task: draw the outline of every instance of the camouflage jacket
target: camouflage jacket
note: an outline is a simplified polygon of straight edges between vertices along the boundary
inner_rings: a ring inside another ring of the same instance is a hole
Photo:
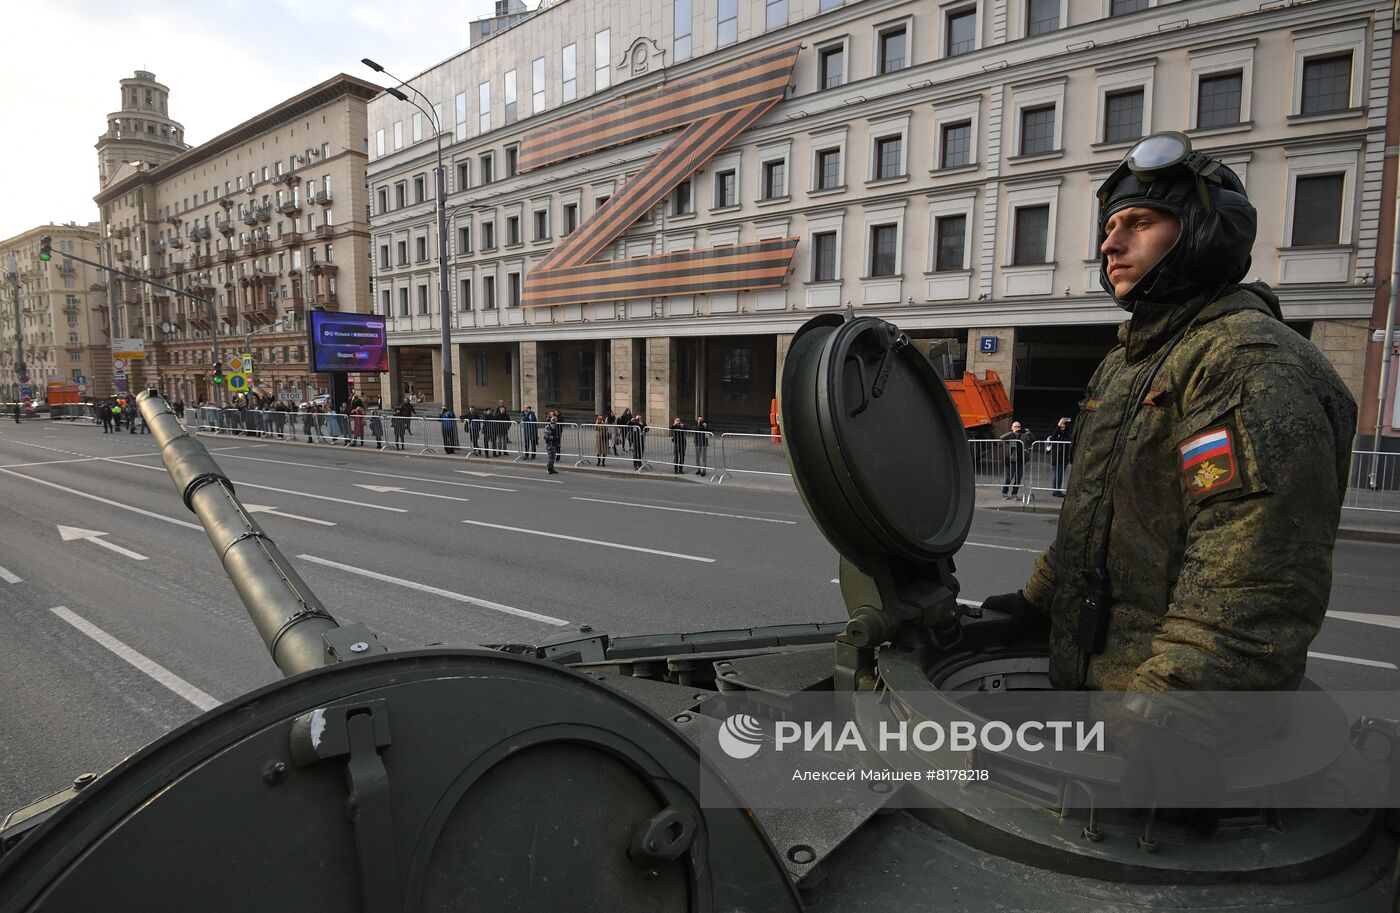
[[[1280,320],[1277,299],[1263,285],[1236,287],[1212,303],[1199,299],[1174,308],[1140,304],[1091,380],[1074,427],[1071,475],[1054,544],[1037,558],[1024,596],[1051,617],[1051,678],[1056,688],[1128,691],[1293,689],[1303,677],[1308,647],[1323,622],[1330,589],[1334,542],[1347,480],[1357,411],[1353,398],[1324,356]],[[1106,647],[1092,656],[1078,649],[1077,633],[1083,582],[1098,560],[1111,484],[1114,513],[1106,559],[1113,598]],[[1185,327],[1184,334],[1161,365],[1130,425],[1131,402],[1166,345]],[[1123,452],[1116,476],[1111,465],[1121,437]]]

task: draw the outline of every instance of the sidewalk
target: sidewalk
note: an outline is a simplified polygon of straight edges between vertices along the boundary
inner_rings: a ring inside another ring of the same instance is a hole
[[[1338,539],[1381,542],[1400,542],[1400,512],[1343,509],[1338,534]],[[1058,513],[1064,500],[1054,497],[1049,490],[1034,490],[1029,504],[1022,500],[1002,501],[999,484],[976,487],[976,507],[986,509],[1038,513]],[[1021,497],[1025,497],[1026,489],[1022,488]]]

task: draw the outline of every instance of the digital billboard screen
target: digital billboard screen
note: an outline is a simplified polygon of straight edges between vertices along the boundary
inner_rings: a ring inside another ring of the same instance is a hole
[[[309,331],[312,368],[313,372],[385,372],[389,370],[388,362],[385,318],[377,315],[319,311],[311,311]]]

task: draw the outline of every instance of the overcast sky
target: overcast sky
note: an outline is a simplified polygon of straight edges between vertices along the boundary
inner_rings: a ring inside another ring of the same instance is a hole
[[[11,134],[0,146],[0,240],[41,224],[96,221],[97,159],[94,144],[105,130],[107,115],[120,108],[119,80],[142,68],[170,88],[169,115],[185,127],[185,141],[195,146],[342,71],[383,85],[387,79],[360,64],[361,57],[371,57],[401,78],[409,78],[467,47],[470,21],[492,12],[492,0],[246,0],[198,3],[152,0],[130,5],[103,0],[44,0],[6,4],[6,47],[0,55],[1,109]]]

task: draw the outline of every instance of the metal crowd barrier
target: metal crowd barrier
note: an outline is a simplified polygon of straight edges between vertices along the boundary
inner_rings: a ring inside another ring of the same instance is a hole
[[[1385,453],[1374,451],[1353,451],[1349,485],[1343,505],[1344,509],[1389,512],[1400,512],[1400,453]]]
[[[721,482],[737,473],[767,477],[790,477],[784,446],[779,439],[767,434],[722,433],[720,437],[720,460],[715,481]]]

